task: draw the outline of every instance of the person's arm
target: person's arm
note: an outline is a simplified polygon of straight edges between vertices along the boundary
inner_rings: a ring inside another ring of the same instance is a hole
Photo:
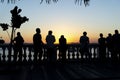
[[[24,40],[22,36],[22,40],[24,44]]]
[[[90,41],[89,42],[89,37],[88,40],[88,45]]]
[[[56,41],[55,36],[53,36],[54,38],[54,43]]]

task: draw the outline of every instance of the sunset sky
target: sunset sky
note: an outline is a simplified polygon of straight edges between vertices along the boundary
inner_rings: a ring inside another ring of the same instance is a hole
[[[45,40],[46,36],[47,35],[49,30],[51,30],[53,31],[53,35],[55,35],[56,41],[57,44],[61,35],[64,35],[66,38],[68,43],[75,43],[79,42],[80,35],[81,37],[84,30],[85,31],[88,33],[88,37],[90,38],[90,43],[96,43],[99,37],[99,34],[102,32],[105,38],[109,32],[110,33],[114,34],[114,30],[116,29],[120,30],[120,0],[90,0],[90,5],[86,7],[85,7],[83,3],[81,6],[74,3],[74,0],[60,0],[56,3],[46,4],[44,1],[41,5],[40,2],[40,0],[21,0],[13,4],[7,4],[7,2],[1,3],[0,4],[0,23],[6,23],[11,24],[10,19],[11,21],[11,15],[10,10],[11,10],[16,6],[17,6],[22,9],[21,16],[27,16],[29,19],[29,21],[23,24],[22,24],[21,28],[16,31],[20,31],[23,37],[24,37],[25,43],[32,43],[32,39],[34,34],[35,34],[35,29],[39,27],[41,30],[42,39],[45,44]],[[10,42],[7,32],[1,30],[3,29],[0,26],[0,37],[2,37],[7,43]],[[11,28],[10,27],[8,31],[9,33],[11,32]]]

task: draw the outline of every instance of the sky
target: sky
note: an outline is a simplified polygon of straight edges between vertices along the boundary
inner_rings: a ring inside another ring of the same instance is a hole
[[[29,21],[23,24],[22,24],[20,29],[17,29],[17,32],[20,31],[25,41],[25,43],[32,43],[33,37],[36,28],[40,28],[43,42],[46,43],[45,39],[47,35],[49,30],[52,30],[54,35],[56,39],[56,42],[54,43],[58,43],[61,35],[64,35],[67,40],[67,43],[78,43],[80,38],[81,35],[82,37],[83,32],[86,31],[91,43],[96,43],[98,42],[99,34],[102,33],[103,33],[104,37],[107,37],[108,33],[110,33],[114,34],[114,30],[116,29],[120,30],[120,9],[119,11],[120,5],[119,6],[120,0],[90,0],[90,5],[86,7],[85,8],[84,4],[80,5],[74,3],[74,0],[60,0],[56,3],[46,4],[44,1],[41,5],[40,2],[40,0],[21,0],[19,1],[18,1],[14,4],[8,3],[10,4],[6,3],[8,2],[0,3],[0,23],[6,23],[11,24],[11,15],[10,10],[12,10],[15,6],[19,6],[17,7],[23,10],[22,11],[20,14],[22,16],[27,16],[29,19]],[[5,40],[6,43],[9,43],[10,41],[9,37],[6,31],[3,31],[1,27],[0,28],[0,37]],[[11,28],[9,28],[8,31],[9,35],[11,32]]]

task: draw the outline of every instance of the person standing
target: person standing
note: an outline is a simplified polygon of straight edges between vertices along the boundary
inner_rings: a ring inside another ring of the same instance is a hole
[[[98,39],[99,49],[99,56],[100,60],[104,61],[106,57],[106,39],[104,38],[102,33],[101,32],[99,36],[101,37]]]
[[[33,35],[33,39],[34,51],[34,60],[36,63],[37,59],[38,61],[37,56],[39,56],[39,61],[41,61],[42,55],[43,54],[42,47],[43,46],[42,37],[40,33],[41,33],[41,32],[40,28],[36,28],[36,34]]]
[[[113,36],[113,41],[114,53],[114,58],[116,59],[120,59],[120,35],[118,30],[115,30],[115,34]]]
[[[62,61],[65,61],[66,57],[67,44],[66,39],[63,34],[62,36],[61,34],[61,37],[59,39],[59,55],[60,53],[59,58],[62,57]]]
[[[48,31],[48,35],[46,36],[47,50],[47,55],[48,61],[52,62],[56,61],[57,56],[56,55],[56,49],[54,43],[56,40],[55,41],[55,37],[56,36],[52,35],[52,31],[50,31],[52,30]]]
[[[113,37],[111,33],[110,32],[106,38],[106,46],[108,50],[107,54],[106,52],[108,59],[110,54],[112,59],[113,59]]]
[[[22,37],[20,32],[17,32],[17,37],[15,37],[13,41],[14,43],[14,61],[18,60],[17,59],[17,55],[19,54],[19,60],[21,63],[22,59],[22,48],[24,41],[23,37]]]
[[[81,36],[79,41],[81,45],[80,49],[81,57],[83,60],[83,55],[86,55],[87,58],[91,58],[91,54],[89,52],[89,47],[88,49],[89,41],[89,37],[87,37],[87,32],[85,30],[83,33],[83,36]]]

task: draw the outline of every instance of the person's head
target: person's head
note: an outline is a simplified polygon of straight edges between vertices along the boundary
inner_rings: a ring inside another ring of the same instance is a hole
[[[20,36],[21,35],[20,32],[17,32],[17,36]]]
[[[64,38],[64,35],[61,35],[61,38]]]
[[[103,36],[103,34],[101,32],[100,35],[101,39]]]
[[[110,33],[108,33],[108,36],[111,37],[113,35]]]
[[[115,34],[119,34],[119,31],[117,30],[115,30]]]
[[[86,36],[87,34],[86,30],[85,32],[84,30],[83,35]]]
[[[41,33],[40,28],[36,28],[36,33],[40,33],[40,31]]]
[[[52,35],[52,31],[51,30],[47,33],[50,35]]]

